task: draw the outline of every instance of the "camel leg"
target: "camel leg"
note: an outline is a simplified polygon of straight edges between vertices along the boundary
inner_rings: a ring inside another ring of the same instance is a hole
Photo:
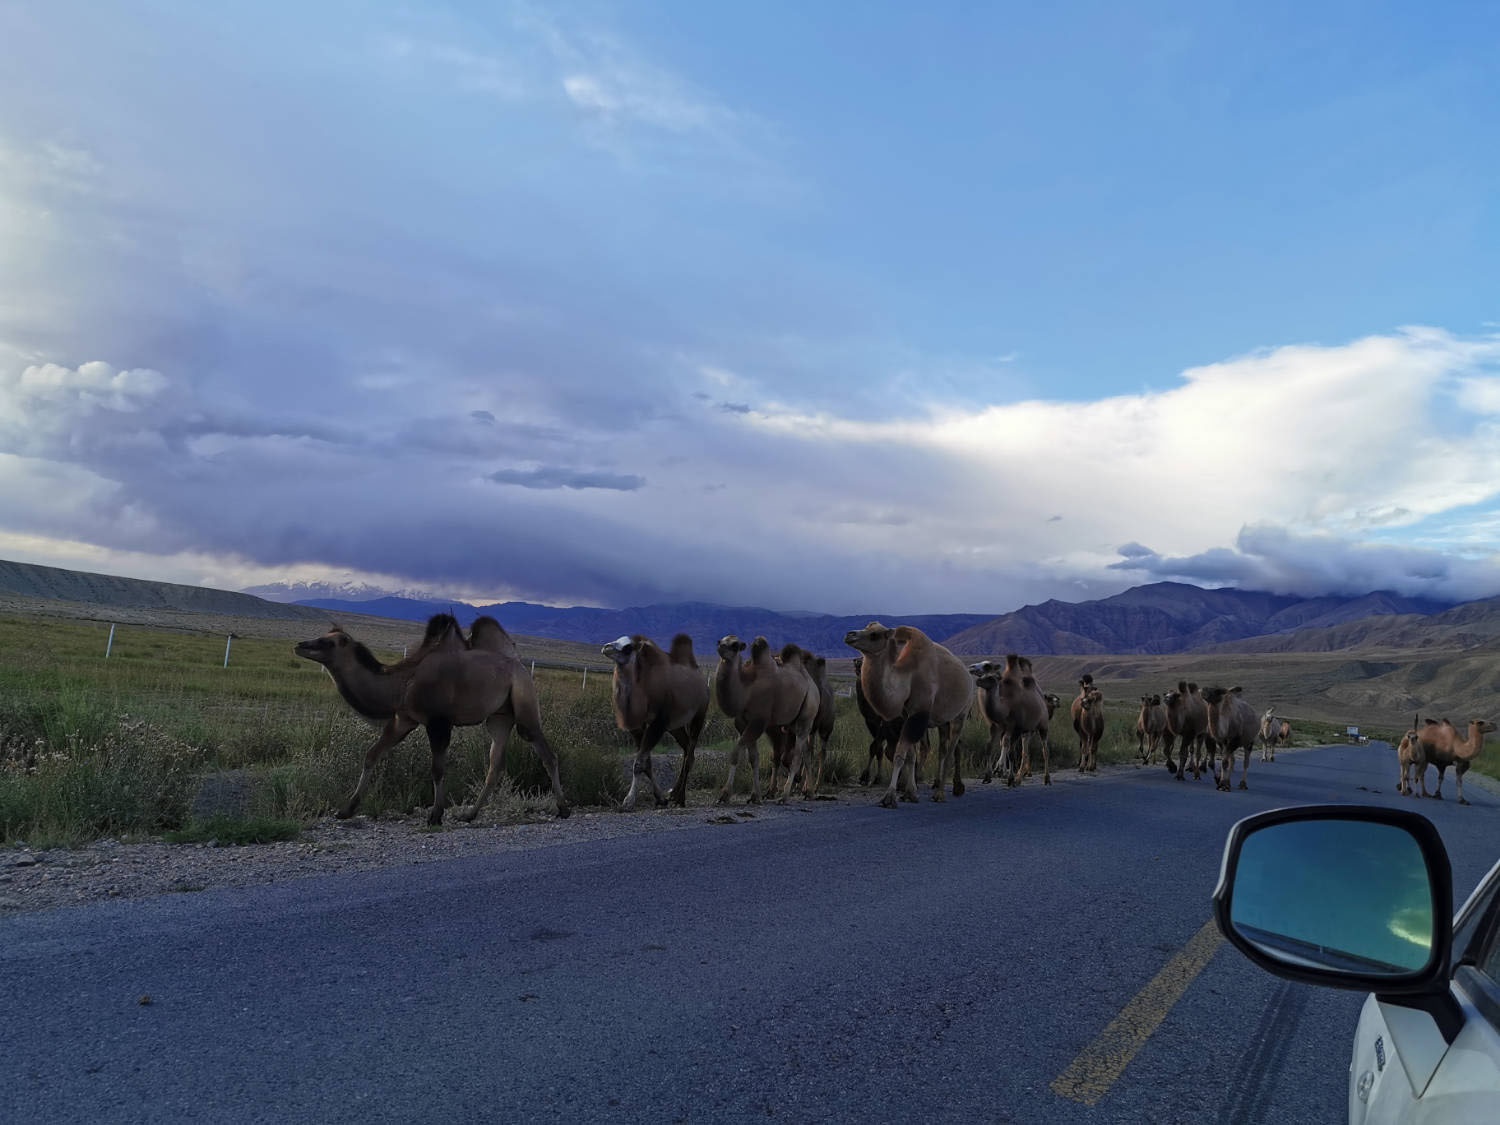
[[[633,763],[631,786],[622,807],[624,811],[633,811],[637,789],[643,777],[650,788],[656,805],[659,809],[668,803],[656,780],[651,759],[652,752],[664,736],[668,719],[665,713],[658,713],[647,726],[642,729],[637,744],[637,752]]]
[[[1241,777],[1238,788],[1242,790],[1248,790],[1248,771],[1251,758],[1251,748],[1247,746],[1242,749],[1242,766]],[[1233,751],[1230,751],[1230,761],[1233,762]]]
[[[513,715],[496,713],[486,720],[485,727],[491,738],[486,778],[475,804],[470,808],[458,813],[458,819],[465,822],[472,822],[488,799],[503,770],[505,747],[514,722]]]
[[[896,809],[898,783],[902,786],[901,800],[913,801],[918,800],[915,776],[916,741],[926,731],[926,715],[909,717],[904,723],[893,753],[891,775],[889,785],[880,802],[881,807]]]
[[[375,742],[367,749],[364,762],[356,788],[343,807],[334,814],[339,819],[347,819],[353,815],[372,781],[375,769],[381,756],[390,748],[399,743],[416,728],[418,724],[397,714],[390,719]]]
[[[1008,759],[1003,731],[992,723],[990,730],[990,737],[984,753],[986,768],[982,779],[982,783],[990,783],[998,772],[1004,780]]]
[[[679,772],[673,786],[667,796],[669,802],[674,802],[680,807],[685,807],[689,775],[695,756],[696,745],[706,720],[706,715],[703,721],[695,721],[691,727],[683,728],[672,733],[681,748],[682,756]]]
[[[1470,804],[1463,795],[1463,779],[1468,767],[1468,762],[1459,762],[1455,764],[1455,782],[1458,794],[1457,803],[1461,805],[1468,805]]]
[[[730,754],[728,777],[717,799],[717,803],[726,804],[730,802],[737,765],[743,751],[748,759],[748,765],[752,780],[752,793],[749,804],[761,804],[761,791],[759,773],[759,738],[766,728],[764,724],[758,722],[746,725]]]
[[[952,743],[951,751],[953,770],[951,789],[955,798],[963,796],[966,790],[962,776],[962,769],[963,759],[959,744],[961,736],[961,725],[955,725],[951,735]]]
[[[428,825],[437,826],[442,823],[446,801],[445,772],[447,752],[451,740],[453,723],[445,717],[429,719],[426,729],[431,749],[431,772],[434,788],[434,803],[428,817]]]

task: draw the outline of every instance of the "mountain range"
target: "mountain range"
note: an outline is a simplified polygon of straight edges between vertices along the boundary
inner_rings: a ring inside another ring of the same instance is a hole
[[[320,598],[298,600],[296,604],[326,610],[423,622],[436,612],[453,611],[462,618],[489,614],[520,635],[602,644],[620,635],[639,633],[664,641],[679,632],[687,632],[699,654],[712,654],[720,637],[732,633],[746,639],[762,634],[776,642],[791,640],[827,657],[848,656],[842,637],[872,620],[914,625],[961,656],[1021,652],[1035,656],[1108,654],[1123,655],[1169,654],[1266,642],[1297,646],[1290,638],[1310,629],[1325,644],[1330,630],[1370,621],[1423,620],[1453,609],[1453,604],[1381,592],[1355,597],[1300,597],[1231,589],[1204,589],[1184,583],[1161,582],[1131,589],[1108,598],[1082,603],[1050,601],[1004,614],[882,615],[837,616],[680,602],[619,610],[586,607],[557,608],[516,601],[488,605],[394,597],[363,600]]]

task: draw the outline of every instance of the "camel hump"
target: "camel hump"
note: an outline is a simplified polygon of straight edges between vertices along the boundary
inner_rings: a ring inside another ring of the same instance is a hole
[[[679,632],[673,638],[669,652],[669,658],[672,663],[694,668],[698,667],[694,651],[692,639],[687,633]]]
[[[512,638],[496,618],[488,615],[482,615],[475,620],[470,629],[469,643],[471,647],[518,657],[519,653]]]
[[[901,625],[893,631],[893,640],[900,647],[900,651],[894,663],[895,667],[903,669],[909,668],[927,659],[926,654],[934,649],[934,644],[925,633],[913,626]]]
[[[1177,686],[1177,693],[1180,695],[1184,695],[1188,693],[1190,689],[1189,684],[1184,680],[1179,680]]]
[[[769,641],[763,636],[757,636],[750,647],[750,659],[757,664],[770,662],[771,658]]]
[[[451,631],[463,632],[455,616],[450,613],[439,613],[431,616],[427,623],[421,645],[425,647],[439,642]]]
[[[789,642],[783,646],[779,656],[781,663],[785,664],[794,662],[805,666],[806,662],[805,658],[809,655],[797,644]]]

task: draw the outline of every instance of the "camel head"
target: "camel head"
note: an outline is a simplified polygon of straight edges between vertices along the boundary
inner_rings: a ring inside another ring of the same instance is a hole
[[[617,666],[622,667],[628,664],[640,646],[644,643],[649,643],[643,637],[623,635],[601,647],[601,653],[611,658]]]
[[[987,659],[968,666],[968,673],[977,680],[983,680],[986,676],[996,680],[1000,672],[1000,667]]]
[[[736,636],[732,635],[726,635],[718,642],[717,651],[720,658],[731,663],[735,661],[740,653],[746,649],[747,645]]]
[[[1044,693],[1043,698],[1047,708],[1049,719],[1055,714],[1056,709],[1060,706],[1061,700],[1060,696],[1053,693]]]
[[[847,631],[843,643],[867,655],[876,655],[886,652],[893,642],[895,631],[877,622],[871,622],[864,629]]]
[[[328,632],[317,638],[297,643],[293,650],[295,655],[327,667],[350,660],[356,661],[371,672],[382,672],[386,669],[363,644],[355,640],[337,625],[333,625]]]
[[[1274,704],[1263,713],[1262,722],[1268,722],[1274,719],[1276,709]]]

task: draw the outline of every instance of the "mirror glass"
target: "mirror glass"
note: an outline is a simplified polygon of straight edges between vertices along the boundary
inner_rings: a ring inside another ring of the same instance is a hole
[[[1306,820],[1271,825],[1245,837],[1234,876],[1229,922],[1238,933],[1269,956],[1290,964],[1369,975],[1403,976],[1425,967],[1436,941],[1432,886],[1420,843],[1399,826],[1350,820]]]

